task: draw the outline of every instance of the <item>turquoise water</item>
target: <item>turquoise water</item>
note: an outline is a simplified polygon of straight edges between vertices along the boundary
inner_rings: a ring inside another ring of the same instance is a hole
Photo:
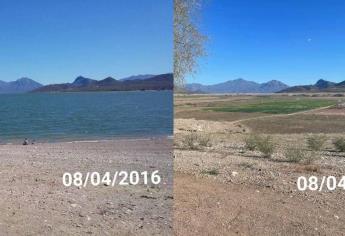
[[[39,142],[49,141],[72,140],[104,139],[118,137],[129,137],[167,135],[172,135],[173,119],[173,96],[172,91],[132,91],[130,92],[101,92],[79,93],[39,93],[17,94],[0,94],[0,143],[3,143],[15,140],[34,139]]]

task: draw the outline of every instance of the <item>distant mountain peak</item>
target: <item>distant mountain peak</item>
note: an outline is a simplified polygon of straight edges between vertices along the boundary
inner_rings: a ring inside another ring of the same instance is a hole
[[[315,84],[315,86],[321,89],[330,87],[334,85],[335,85],[335,83],[328,81],[327,81],[323,79],[319,79]]]
[[[323,79],[319,79],[316,83],[315,85],[320,84],[318,83],[330,82],[328,81]]]
[[[112,84],[118,81],[112,77],[109,76],[104,79],[99,81],[99,83],[104,84],[104,85],[107,84]]]
[[[86,86],[92,84],[96,82],[96,80],[95,80],[81,76],[78,76],[73,82],[72,84],[75,86]]]
[[[271,80],[267,82],[265,83],[283,83],[281,81],[277,80]]]
[[[282,82],[278,80],[270,80],[270,81],[260,84],[262,85],[266,85],[275,86],[288,87],[287,85]]]
[[[18,79],[15,81],[9,83],[16,83],[14,82],[21,83],[36,84],[40,84],[39,83],[27,77],[22,77]]]
[[[78,78],[77,76],[73,83],[76,82],[83,80],[85,80],[90,79],[82,76],[78,76]]]
[[[80,75],[78,76],[77,76],[75,80],[86,79],[87,79],[87,78],[81,75]]]
[[[143,80],[151,78],[155,76],[156,75],[150,74],[137,74],[139,75],[135,75],[120,79],[121,81],[130,80]]]
[[[104,79],[105,80],[115,80],[113,77],[109,76]]]
[[[27,77],[22,77],[16,80],[17,81],[33,81],[33,80]]]
[[[14,81],[8,82],[1,81],[0,86],[0,93],[21,93],[30,91],[34,90],[43,86],[43,85],[27,77],[23,77]]]

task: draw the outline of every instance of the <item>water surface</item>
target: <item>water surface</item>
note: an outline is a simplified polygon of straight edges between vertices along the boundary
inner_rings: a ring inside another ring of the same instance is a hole
[[[99,139],[105,139],[117,137],[132,137],[166,135],[172,135],[173,113],[173,98],[172,91],[132,91],[128,92],[94,92],[72,93],[38,93],[16,94],[0,94],[0,143],[27,138],[39,141],[78,140]]]

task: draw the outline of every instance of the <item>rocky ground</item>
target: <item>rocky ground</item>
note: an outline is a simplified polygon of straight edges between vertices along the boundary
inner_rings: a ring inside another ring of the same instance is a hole
[[[296,184],[298,176],[335,176],[339,179],[345,174],[345,153],[336,152],[330,140],[343,134],[327,134],[328,141],[322,151],[311,153],[305,145],[307,134],[272,134],[276,147],[275,152],[271,158],[264,158],[258,151],[248,151],[245,147],[244,139],[252,132],[249,128],[238,122],[227,122],[207,121],[191,119],[175,119],[175,149],[174,208],[175,212],[174,227],[176,235],[344,235],[345,227],[343,223],[345,219],[345,193],[341,187],[334,191],[299,191]],[[284,150],[291,145],[298,146],[315,156],[315,160],[311,164],[287,162],[284,155]],[[203,144],[191,148],[186,137],[192,133],[209,140]]]
[[[146,139],[131,139],[91,142],[47,143],[24,146],[20,145],[0,145],[0,235],[168,235],[172,233],[172,216],[171,212],[173,199],[172,192],[172,140],[167,138],[151,138]],[[79,171],[83,173],[96,171],[102,173],[117,170],[129,170],[146,171],[159,170],[163,181],[158,185],[153,185],[105,186],[107,185],[80,187],[65,187],[62,183],[63,172],[74,172]]]

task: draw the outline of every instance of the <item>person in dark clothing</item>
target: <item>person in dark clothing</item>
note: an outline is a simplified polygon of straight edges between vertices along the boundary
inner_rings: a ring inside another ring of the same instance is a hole
[[[23,145],[28,145],[29,143],[28,139],[26,137],[23,143]]]

